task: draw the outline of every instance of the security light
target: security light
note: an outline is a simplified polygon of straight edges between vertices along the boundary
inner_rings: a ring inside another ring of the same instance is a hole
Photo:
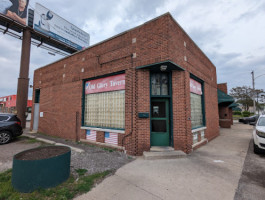
[[[161,71],[166,71],[167,69],[167,65],[161,65],[160,68]]]

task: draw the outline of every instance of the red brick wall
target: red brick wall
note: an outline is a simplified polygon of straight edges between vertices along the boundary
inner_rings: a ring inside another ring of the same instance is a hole
[[[123,71],[126,76],[125,101],[125,133],[119,135],[118,144],[124,146],[128,154],[137,155],[141,155],[145,151],[150,149],[150,119],[138,118],[138,112],[150,112],[150,91],[149,70],[137,70],[136,67],[159,62],[167,60],[171,60],[185,69],[187,71],[172,71],[173,132],[174,148],[187,152],[192,152],[192,140],[190,116],[190,93],[189,89],[190,73],[204,81],[205,97],[206,130],[205,135],[208,139],[215,138],[218,134],[218,119],[216,73],[215,67],[172,18],[170,14],[166,14],[143,25],[135,28],[66,58],[34,71],[34,90],[40,87],[40,111],[44,113],[44,117],[40,118],[39,127],[39,131],[52,135],[72,139],[78,138],[79,133],[81,138],[85,139],[85,130],[78,129],[76,132],[76,124],[80,128],[82,108],[82,80]],[[76,112],[78,112],[80,121],[76,123]],[[132,43],[132,38],[136,38],[136,42]],[[136,53],[136,57],[132,58],[132,53]],[[187,44],[184,48],[184,40]],[[184,62],[184,56],[188,58]]]
[[[178,112],[180,115],[173,114],[173,117],[176,117],[176,121],[174,118],[174,139],[175,149],[180,149],[190,153],[191,149],[192,141],[191,127],[191,123],[189,119],[191,115],[190,110],[190,98],[189,77],[191,73],[198,78],[204,81],[205,114],[206,120],[206,125],[205,136],[209,141],[219,135],[218,106],[216,68],[200,49],[198,47],[183,30],[178,24],[169,17],[169,35],[170,39],[169,48],[169,59],[186,69],[186,76],[185,85],[178,83],[172,83],[172,85],[178,87],[173,90],[173,97],[175,99],[174,90],[178,97],[184,99],[179,99],[173,103],[173,112]],[[187,126],[183,127],[176,122],[180,118],[187,123],[181,122]],[[173,75],[173,82],[176,78],[176,75]],[[175,130],[181,127],[177,134]],[[186,149],[182,147],[184,143],[186,145]],[[185,62],[184,56],[187,60]],[[183,131],[179,133],[181,129]],[[183,80],[179,81],[183,82]],[[176,108],[174,108],[175,104]],[[175,138],[175,134],[177,135]]]
[[[230,128],[233,124],[233,120],[232,109],[227,106],[229,105],[219,105],[219,120],[220,118],[219,123],[220,127],[225,128]]]
[[[227,83],[222,83],[217,85],[218,89],[225,93],[226,95],[227,93]]]
[[[105,132],[101,131],[97,131],[96,142],[99,142],[104,143],[105,141]]]

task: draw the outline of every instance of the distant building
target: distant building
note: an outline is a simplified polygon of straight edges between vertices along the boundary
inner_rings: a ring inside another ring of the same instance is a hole
[[[0,112],[7,113],[14,113],[16,110],[16,99],[17,95],[10,95],[8,96],[0,97]],[[28,100],[27,103],[27,112],[31,113],[32,104],[32,100]]]
[[[218,95],[218,103],[219,119],[219,123],[220,127],[225,128],[231,128],[231,125],[233,125],[233,116],[232,109],[238,106],[239,105],[234,103],[234,98],[231,96],[227,94],[227,83],[222,83],[217,85],[218,89],[217,91]]]

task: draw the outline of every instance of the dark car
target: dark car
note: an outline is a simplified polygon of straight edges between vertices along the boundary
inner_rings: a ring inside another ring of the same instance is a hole
[[[21,122],[19,118],[14,114],[6,113],[0,113],[0,145],[8,143],[9,141],[15,137],[20,136],[23,132],[23,130],[21,126]]]
[[[253,115],[253,116],[241,118],[240,117],[239,122],[241,122],[245,124],[255,123],[258,119],[259,117],[259,115]]]

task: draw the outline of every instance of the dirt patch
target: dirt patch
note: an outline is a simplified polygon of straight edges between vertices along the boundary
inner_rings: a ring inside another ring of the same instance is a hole
[[[70,151],[71,150],[67,147],[59,146],[45,146],[47,147],[42,147],[28,150],[20,153],[15,156],[15,159],[20,160],[37,160],[46,159],[58,156],[66,153]]]

